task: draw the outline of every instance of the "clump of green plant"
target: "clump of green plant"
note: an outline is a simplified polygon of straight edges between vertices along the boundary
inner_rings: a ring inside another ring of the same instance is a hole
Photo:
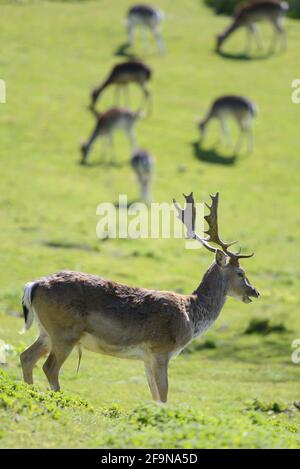
[[[171,422],[173,423],[176,422],[176,425],[185,424],[199,421],[199,417],[190,410],[188,409],[182,409],[166,407],[161,407],[155,406],[148,404],[140,404],[131,411],[128,416],[128,421],[135,426],[141,428],[145,426],[154,426],[152,427],[162,426]]]
[[[126,415],[125,411],[118,406],[117,404],[114,404],[108,408],[103,410],[103,415],[109,418],[114,419],[120,418],[122,416]]]
[[[28,386],[27,384],[15,381],[10,378],[6,372],[0,370],[0,408],[18,414],[26,412],[28,414],[34,416],[38,415],[49,414],[52,418],[56,419],[60,417],[60,410],[65,408],[80,409],[84,409],[89,411],[93,411],[93,408],[83,399],[77,397],[69,396],[62,392],[56,392],[50,391],[46,392],[42,392],[34,386]]]
[[[170,445],[175,448],[180,447],[192,447],[196,445],[196,441],[198,437],[200,429],[204,431],[208,422],[218,424],[217,418],[204,418],[202,414],[195,413],[192,409],[184,407],[159,406],[155,404],[139,404],[129,412],[121,415],[115,427],[106,433],[105,438],[101,443],[104,447],[115,447],[124,448],[129,446],[140,447],[147,447],[147,442],[151,441],[152,447],[167,447]]]
[[[271,414],[278,413],[282,413],[288,411],[289,408],[283,403],[279,401],[270,401],[268,402],[260,400],[256,398],[249,402],[249,403],[246,410],[253,410]]]
[[[269,319],[263,319],[255,318],[251,320],[244,333],[247,334],[260,334],[265,335],[276,332],[279,333],[283,333],[288,331],[283,323],[275,323],[273,325]]]

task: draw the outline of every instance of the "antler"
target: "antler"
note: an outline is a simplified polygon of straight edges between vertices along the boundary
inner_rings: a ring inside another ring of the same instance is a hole
[[[185,209],[181,209],[175,199],[172,200],[177,211],[178,220],[179,218],[185,226],[187,230],[187,237],[188,239],[192,238],[192,240],[195,236],[194,229],[195,231],[195,226],[196,212],[193,195],[193,192],[192,192],[188,195],[183,194],[184,197],[186,201],[186,205]]]
[[[233,259],[247,258],[251,257],[255,254],[245,255],[240,255],[241,250],[237,253],[233,253],[227,249],[238,241],[227,243],[222,241],[219,235],[218,226],[218,211],[219,193],[217,193],[214,196],[210,196],[212,200],[212,205],[205,204],[210,211],[210,213],[204,217],[208,224],[209,228],[205,232],[209,236],[204,240],[209,241],[214,243],[221,247],[224,253]]]
[[[215,252],[218,250],[209,244],[209,242],[213,242],[219,246],[225,254],[229,256],[234,261],[238,261],[238,259],[251,257],[255,254],[245,255],[240,255],[241,250],[237,253],[229,252],[229,247],[237,242],[237,241],[226,243],[220,239],[218,228],[218,211],[219,193],[210,196],[212,200],[212,205],[205,204],[210,211],[208,215],[204,216],[205,219],[208,224],[208,229],[204,232],[208,235],[207,238],[202,238],[194,231],[195,227],[195,223],[196,213],[193,192],[187,196],[183,194],[186,200],[186,208],[182,210],[173,198],[173,202],[177,210],[179,219],[183,222],[187,229],[187,237],[189,238],[196,239],[211,252]]]

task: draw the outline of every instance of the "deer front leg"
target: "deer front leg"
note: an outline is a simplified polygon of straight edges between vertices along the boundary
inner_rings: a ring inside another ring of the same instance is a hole
[[[155,383],[158,394],[158,399],[154,399],[160,402],[165,403],[167,402],[168,388],[168,372],[169,354],[154,354],[151,358],[151,376]]]
[[[132,126],[127,129],[127,133],[129,140],[131,148],[131,152],[133,153],[136,149],[136,140],[134,131]]]
[[[224,141],[226,146],[228,146],[230,142],[230,134],[228,125],[226,120],[225,117],[220,117],[219,121],[220,123],[221,132],[221,136],[219,140],[219,142],[217,142],[217,144],[221,142],[222,141]]]
[[[152,369],[151,364],[149,361],[145,361],[144,364],[145,372],[147,380],[151,393],[153,400],[158,401],[160,400],[158,390],[154,378]]]
[[[248,54],[251,52],[252,39],[253,29],[252,31],[252,26],[249,24],[246,28],[247,33],[246,34],[246,38],[245,53]]]

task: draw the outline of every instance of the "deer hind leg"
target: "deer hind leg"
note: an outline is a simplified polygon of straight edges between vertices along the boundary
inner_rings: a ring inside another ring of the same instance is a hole
[[[253,31],[252,26],[250,23],[246,28],[246,40],[245,49],[245,53],[248,54],[251,52],[252,41]]]
[[[165,51],[163,42],[161,34],[158,28],[158,27],[155,26],[152,30],[153,34],[157,44],[158,50],[161,55],[164,54]]]
[[[283,18],[281,17],[276,17],[271,19],[271,23],[274,29],[274,32],[273,39],[270,46],[270,52],[272,53],[275,51],[277,42],[278,42],[278,36],[280,36],[281,40],[281,49],[284,50],[286,49],[286,43],[285,32],[283,26]]]
[[[124,86],[124,93],[126,105],[127,107],[130,106],[130,94],[129,85],[127,82]]]
[[[114,98],[115,104],[120,104],[120,99],[121,85],[117,84],[115,85],[115,89]]]
[[[50,341],[49,337],[45,334],[41,334],[35,342],[21,353],[20,358],[23,374],[24,381],[28,384],[33,384],[33,369],[35,365],[40,358],[48,353],[50,349]]]
[[[134,37],[134,25],[132,21],[133,20],[128,19],[127,33],[128,39],[128,43],[131,47],[132,46]]]
[[[276,28],[280,36],[281,40],[281,50],[285,51],[287,47],[286,42],[286,35],[285,30],[283,24],[284,20],[283,17],[278,17],[276,23]]]
[[[241,134],[242,136],[246,136],[246,134],[248,138],[247,151],[250,155],[253,151],[254,139],[252,127],[252,117],[248,116],[246,117],[240,121]]]
[[[236,146],[234,148],[234,155],[238,155],[240,153],[240,149],[241,150],[245,135],[245,131],[242,127],[240,130],[240,134],[237,141]]]
[[[70,354],[76,343],[76,341],[66,341],[62,340],[56,342],[52,345],[52,349],[46,361],[43,366],[43,370],[53,391],[60,391],[59,377],[59,373],[62,366],[65,361]]]
[[[141,33],[143,40],[143,48],[145,53],[149,52],[150,47],[149,38],[149,34],[147,25],[141,25]]]

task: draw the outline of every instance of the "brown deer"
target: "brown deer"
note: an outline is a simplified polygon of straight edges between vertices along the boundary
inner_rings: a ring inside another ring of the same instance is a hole
[[[270,50],[271,52],[275,50],[277,39],[280,35],[282,49],[286,49],[286,42],[285,33],[283,25],[283,20],[285,15],[289,8],[288,3],[284,1],[268,0],[259,0],[239,5],[234,15],[233,20],[229,27],[226,29],[224,33],[217,36],[217,44],[216,48],[217,52],[220,52],[222,46],[229,36],[234,32],[241,27],[245,27],[248,30],[246,48],[246,52],[250,52],[251,46],[251,38],[253,34],[256,39],[259,48],[262,48],[261,38],[257,29],[256,24],[259,21],[267,21],[274,27],[274,35]]]
[[[134,6],[130,8],[127,14],[127,20],[128,42],[131,46],[133,42],[133,34],[136,27],[143,29],[144,34],[145,46],[148,46],[147,39],[147,31],[150,31],[153,35],[156,41],[158,49],[161,54],[164,52],[164,47],[163,42],[160,31],[160,25],[164,17],[164,13],[160,10],[152,7],[153,6],[139,4]]]
[[[48,354],[43,368],[52,390],[59,391],[59,371],[72,350],[76,346],[116,357],[138,359],[144,362],[147,379],[154,400],[166,402],[168,390],[168,365],[171,358],[175,356],[195,338],[204,332],[216,321],[228,295],[235,297],[246,303],[250,303],[252,297],[257,298],[260,294],[250,283],[239,263],[240,259],[254,255],[241,255],[228,250],[232,243],[226,243],[220,239],[218,228],[218,194],[212,197],[212,204],[209,208],[209,213],[205,218],[208,224],[207,237],[201,237],[194,231],[195,219],[195,207],[192,193],[185,198],[188,202],[184,210],[174,201],[180,219],[187,229],[188,236],[195,239],[216,256],[215,260],[205,274],[200,284],[190,296],[172,292],[149,290],[127,286],[90,274],[68,271],[60,272],[29,283],[25,287],[22,303],[26,329],[29,329],[35,319],[41,332],[38,339],[22,353],[20,357],[25,383],[33,384],[33,367],[41,357]]]
[[[150,187],[153,174],[154,160],[152,156],[148,151],[144,150],[138,150],[133,153],[130,163],[137,177],[140,188],[141,197],[148,205],[151,201]]]
[[[141,89],[143,93],[146,100],[148,99],[150,95],[149,91],[146,86],[146,83],[150,80],[152,72],[150,68],[145,64],[139,61],[127,61],[115,65],[111,71],[109,75],[103,83],[99,86],[94,89],[91,94],[91,110],[95,107],[97,101],[100,95],[108,86],[115,85],[118,99],[119,97],[119,92],[122,88],[126,89],[130,83],[136,83]]]
[[[114,134],[118,129],[123,131],[128,137],[133,151],[136,146],[135,142],[134,127],[138,119],[142,118],[144,114],[141,110],[134,112],[127,109],[119,108],[112,108],[103,113],[99,113],[95,110],[92,110],[96,117],[96,124],[87,142],[83,143],[81,147],[81,153],[82,155],[81,164],[85,164],[92,145],[98,137],[104,137],[107,141],[107,148],[109,145],[112,156],[112,160],[115,160],[115,156],[113,146],[113,138]]]
[[[252,125],[254,117],[257,115],[257,109],[254,102],[246,98],[239,96],[230,95],[226,96],[221,96],[214,101],[204,119],[197,124],[202,135],[201,142],[203,145],[206,134],[208,123],[213,119],[217,119],[220,124],[222,135],[224,138],[228,139],[229,135],[229,129],[227,123],[228,118],[233,118],[236,122],[240,130],[240,136],[235,147],[234,152],[235,154],[239,152],[243,142],[244,136],[248,135],[248,152],[251,153],[253,149],[253,136]]]

